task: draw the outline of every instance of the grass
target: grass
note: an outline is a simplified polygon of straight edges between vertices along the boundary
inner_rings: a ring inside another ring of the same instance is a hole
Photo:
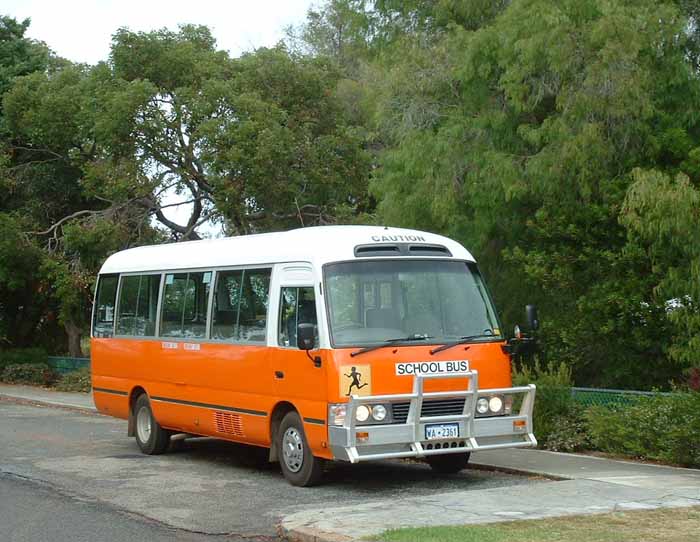
[[[605,514],[509,522],[485,525],[444,527],[410,528],[387,531],[375,539],[384,542],[511,542],[515,540],[520,542],[692,542],[700,541],[700,506],[695,507],[609,513]]]

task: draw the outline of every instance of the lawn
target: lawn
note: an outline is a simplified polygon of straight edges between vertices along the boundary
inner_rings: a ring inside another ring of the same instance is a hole
[[[700,506],[696,507],[608,513],[599,515],[573,516],[549,519],[507,522],[494,524],[446,527],[411,528],[388,531],[374,540],[385,542],[511,542],[515,540],[520,542],[692,542],[700,541]]]

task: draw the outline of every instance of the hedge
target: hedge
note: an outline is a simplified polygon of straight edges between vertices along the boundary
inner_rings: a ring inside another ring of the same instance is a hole
[[[1,381],[13,384],[25,384],[47,386],[53,385],[57,378],[57,373],[45,363],[22,363],[18,364],[7,365],[0,376]]]

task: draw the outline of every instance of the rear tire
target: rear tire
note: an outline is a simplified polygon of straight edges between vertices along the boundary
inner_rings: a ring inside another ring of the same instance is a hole
[[[323,459],[314,457],[306,439],[301,419],[296,412],[289,412],[284,417],[276,434],[276,442],[277,452],[282,472],[289,483],[295,486],[308,487],[317,484],[323,475]]]
[[[429,456],[425,459],[432,469],[432,470],[440,474],[454,474],[459,472],[466,468],[470,457],[470,452],[465,453],[452,454]]]
[[[149,455],[158,455],[164,453],[168,448],[170,441],[170,433],[162,428],[156,421],[151,408],[150,403],[146,394],[143,394],[138,397],[134,406],[135,433],[136,441],[142,453]]]

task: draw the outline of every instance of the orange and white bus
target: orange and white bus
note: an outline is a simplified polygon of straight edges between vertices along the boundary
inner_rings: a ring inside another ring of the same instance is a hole
[[[268,448],[270,461],[279,461],[284,476],[293,484],[305,486],[319,481],[325,460],[357,462],[387,458],[423,458],[438,472],[454,472],[466,467],[471,451],[499,448],[536,446],[531,420],[535,386],[512,387],[509,349],[487,290],[471,254],[452,239],[421,231],[371,226],[329,226],[274,233],[135,248],[116,253],[107,259],[99,273],[92,323],[92,379],[95,404],[100,412],[128,420],[128,431],[146,455],[166,452],[171,436],[208,436]]]

